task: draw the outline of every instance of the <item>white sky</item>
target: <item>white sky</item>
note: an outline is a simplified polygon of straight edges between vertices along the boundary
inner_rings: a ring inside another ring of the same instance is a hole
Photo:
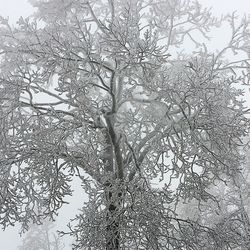
[[[203,6],[212,7],[214,14],[218,15],[236,10],[241,14],[245,13],[250,14],[250,0],[198,0]],[[28,16],[28,15],[32,14],[32,8],[29,4],[27,0],[0,0],[0,15],[4,17],[9,16],[11,22],[18,20],[18,17],[22,15],[24,17]],[[14,228],[8,229],[4,232],[0,231],[0,250],[17,250],[17,246],[20,245],[20,238],[18,234],[18,230]],[[71,213],[72,215],[68,216],[67,209],[63,213],[61,220],[65,223],[67,222],[68,218],[66,220],[66,217],[72,217],[76,211],[72,213],[72,210]],[[80,197],[75,198],[75,200],[82,200],[82,194],[76,194]],[[221,39],[223,39],[223,30],[221,34]],[[78,203],[74,200],[75,204]],[[250,100],[249,96],[248,99]]]

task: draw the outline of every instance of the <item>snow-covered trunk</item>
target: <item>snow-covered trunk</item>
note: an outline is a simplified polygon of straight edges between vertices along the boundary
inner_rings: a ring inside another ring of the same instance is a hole
[[[106,250],[116,250],[120,249],[120,214],[123,194],[122,190],[123,176],[123,162],[120,149],[113,126],[108,117],[107,119],[106,117],[107,127],[104,132],[105,140],[106,145],[104,154],[106,158],[104,162],[105,164],[105,170],[107,178],[105,185],[106,206],[107,210],[106,221]]]
[[[121,205],[122,193],[121,188],[117,185],[113,184],[115,185],[110,184],[107,188],[107,217],[106,215],[107,226],[106,231],[107,229],[106,236],[106,250],[116,250],[120,249],[120,217],[119,213],[121,210]]]

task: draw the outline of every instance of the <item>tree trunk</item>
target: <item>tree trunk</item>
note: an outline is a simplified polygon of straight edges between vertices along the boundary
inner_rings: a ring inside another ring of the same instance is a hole
[[[120,250],[120,214],[123,194],[122,189],[123,177],[123,162],[122,155],[117,137],[113,127],[113,121],[111,116],[105,116],[107,125],[107,129],[103,130],[105,138],[106,147],[105,152],[106,157],[108,157],[104,160],[105,166],[105,171],[108,177],[105,183],[105,190],[107,206],[107,210],[106,221],[107,225],[106,230],[106,250]]]
[[[119,244],[120,246],[120,239],[119,224],[119,220],[116,216],[117,207],[115,205],[111,204],[108,209],[107,222],[106,248],[106,250],[116,250],[120,249]]]
[[[107,214],[106,219],[107,223],[106,234],[106,250],[119,250],[120,248],[120,216],[119,214],[121,205],[122,197],[122,192],[119,184],[116,183],[113,187],[113,185],[109,183],[107,187],[106,198],[107,196]]]

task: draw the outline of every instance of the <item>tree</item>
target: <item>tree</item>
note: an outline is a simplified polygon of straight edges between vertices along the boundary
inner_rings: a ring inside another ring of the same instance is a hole
[[[69,226],[69,233],[75,236],[75,248],[90,249],[202,249],[207,242],[219,247],[221,239],[217,237],[215,228],[202,225],[197,222],[183,219],[177,212],[180,201],[192,199],[207,201],[215,198],[208,191],[216,180],[235,179],[245,158],[240,148],[244,145],[242,138],[247,135],[249,127],[248,112],[243,100],[244,91],[236,86],[249,83],[249,21],[246,17],[241,20],[234,13],[219,20],[211,17],[210,10],[202,8],[198,2],[177,0],[102,0],[32,0],[33,5],[38,9],[33,17],[19,20],[17,27],[12,27],[3,18],[0,33],[1,70],[0,75],[1,126],[0,153],[0,223],[4,228],[19,221],[25,230],[31,221],[35,223],[44,217],[54,217],[72,193],[71,183],[74,178],[81,178],[83,190],[90,196],[73,224]],[[219,27],[227,23],[232,32],[231,38],[222,50],[212,53],[207,45],[210,29]],[[225,249],[231,249],[230,242],[225,241]],[[162,185],[154,185],[160,178]],[[42,207],[38,214],[35,207]],[[189,45],[189,51],[185,50],[185,44]]]
[[[46,220],[40,225],[34,224],[30,226],[29,231],[25,234],[25,238],[23,239],[23,243],[20,247],[19,245],[19,250],[60,250],[64,249],[64,247],[58,235],[54,232],[52,232],[54,225],[51,221]]]
[[[242,250],[250,248],[250,241],[249,198],[249,171],[247,166],[245,166],[243,173],[239,174],[233,181],[229,179],[227,182],[217,181],[216,185],[211,186],[210,192],[216,198],[215,201],[205,202],[201,202],[198,204],[197,200],[193,200],[188,203],[184,203],[179,209],[178,214],[181,214],[183,219],[195,221],[206,227],[214,228],[217,238],[220,238],[216,245],[212,242],[205,242],[203,249],[228,249],[228,245],[232,249]]]

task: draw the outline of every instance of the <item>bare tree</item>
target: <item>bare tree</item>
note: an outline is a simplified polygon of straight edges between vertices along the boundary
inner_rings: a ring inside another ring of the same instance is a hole
[[[193,198],[202,201],[214,200],[214,196],[208,190],[216,180],[234,179],[240,171],[244,156],[241,152],[242,138],[246,136],[249,128],[248,111],[242,99],[244,91],[236,86],[249,83],[249,21],[246,17],[240,20],[235,13],[218,20],[212,17],[210,11],[202,8],[198,2],[178,0],[88,0],[32,0],[33,5],[38,9],[33,17],[19,20],[17,27],[11,27],[5,19],[1,19],[0,36],[1,69],[0,74],[0,127],[0,223],[4,228],[19,221],[25,230],[31,221],[37,223],[44,217],[54,217],[65,202],[66,197],[72,195],[71,184],[74,177],[81,178],[83,190],[90,196],[75,221],[69,227],[69,234],[75,236],[75,248],[92,249],[202,249],[204,240],[218,246],[222,239],[217,237],[215,229],[178,216],[177,209],[179,202]],[[224,49],[213,53],[207,47],[210,30],[225,25],[231,28],[231,37]],[[227,249],[231,249],[230,242],[225,242]],[[36,212],[35,207],[42,207],[40,213]],[[185,44],[189,44],[189,50],[185,50]],[[162,185],[153,185],[160,180]]]
[[[203,239],[203,245],[202,249],[206,250],[213,249],[231,249],[244,250],[250,248],[250,223],[249,202],[250,204],[249,195],[249,180],[248,176],[249,170],[247,164],[243,170],[244,175],[240,174],[233,180],[228,179],[226,182],[218,181],[217,180],[216,185],[211,185],[210,192],[216,199],[213,201],[206,202],[193,199],[188,202],[183,202],[183,205],[179,204],[178,213],[186,220],[195,221],[204,226],[209,228],[213,228],[215,235],[219,240],[212,242],[207,241],[207,238]]]

